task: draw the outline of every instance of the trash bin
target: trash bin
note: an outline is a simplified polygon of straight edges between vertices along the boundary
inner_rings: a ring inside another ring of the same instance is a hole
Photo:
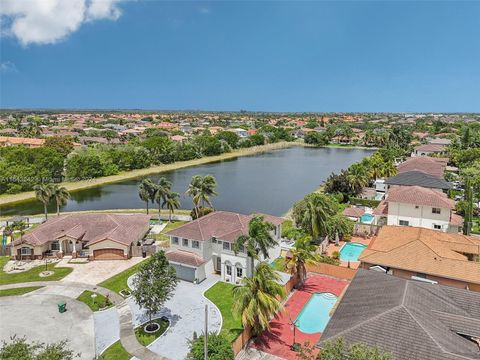
[[[58,303],[58,309],[59,313],[64,313],[66,310],[66,304],[65,302],[62,302]]]

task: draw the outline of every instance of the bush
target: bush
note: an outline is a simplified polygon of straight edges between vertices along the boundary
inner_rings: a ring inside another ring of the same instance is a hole
[[[232,360],[235,358],[233,350],[229,341],[224,335],[220,334],[210,333],[208,336],[208,360]],[[193,360],[204,360],[204,335],[200,335],[197,339],[190,342],[190,349],[189,358]]]
[[[382,201],[376,200],[372,200],[359,198],[351,197],[349,200],[350,204],[355,205],[367,206],[368,207],[373,208],[377,207],[380,203]]]

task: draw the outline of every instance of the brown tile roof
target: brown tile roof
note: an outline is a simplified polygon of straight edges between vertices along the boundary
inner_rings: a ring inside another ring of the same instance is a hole
[[[79,214],[63,215],[51,218],[46,222],[24,235],[21,242],[35,246],[44,244],[50,241],[54,241],[66,236],[92,244],[104,240],[109,240],[128,245],[135,241],[142,233],[148,231],[150,217],[148,215],[134,214],[105,214],[98,213],[94,214]],[[15,245],[20,244],[20,240],[16,240]]]
[[[410,171],[419,171],[442,178],[446,167],[449,160],[444,158],[420,157],[411,157],[397,167],[399,173]]]
[[[454,208],[454,201],[448,198],[448,197],[445,193],[435,190],[418,186],[396,186],[389,189],[386,200],[388,203],[393,202],[428,206],[451,209]]]
[[[480,284],[480,263],[471,261],[464,254],[480,255],[480,239],[475,237],[446,233],[428,229],[412,227],[383,226],[377,236],[359,258],[364,263],[379,265],[427,274],[474,283]]]
[[[373,215],[377,215],[379,216],[384,215],[388,215],[388,203],[384,200],[382,200],[379,204],[373,211]]]
[[[231,212],[221,211],[216,211],[214,212],[181,226],[166,233],[166,235],[173,236],[202,241],[206,241],[213,237],[227,241],[234,241],[241,235],[246,235],[248,232],[248,224],[254,215],[245,215]],[[265,220],[275,225],[280,225],[284,220],[283,218],[262,214],[257,214],[264,216]]]
[[[446,150],[446,145],[440,144],[426,144],[418,146],[414,150],[417,151],[423,152],[421,151],[428,152],[442,152]]]
[[[44,139],[31,138],[15,137],[6,137],[0,136],[0,144],[22,145],[39,146],[40,146],[44,145],[45,141]]]
[[[362,209],[357,207],[347,207],[349,208],[345,208],[342,213],[344,215],[348,217],[360,217],[366,212]]]
[[[171,251],[167,253],[166,254],[166,258],[167,258],[169,262],[179,263],[192,266],[197,267],[207,262],[202,258],[196,254],[194,253],[183,250],[174,250],[176,251]]]
[[[453,225],[462,226],[464,222],[463,217],[457,214],[452,213],[451,215],[450,222]]]

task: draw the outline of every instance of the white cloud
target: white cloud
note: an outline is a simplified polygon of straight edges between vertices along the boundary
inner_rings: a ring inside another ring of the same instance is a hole
[[[17,72],[17,69],[14,63],[10,61],[5,61],[0,63],[0,72],[2,73],[13,72]]]
[[[115,20],[120,17],[121,11],[118,7],[118,3],[123,0],[0,0],[1,4],[0,9],[2,33],[17,38],[20,43],[25,46],[31,44],[52,44],[64,39],[71,33],[77,31],[84,22],[104,19]]]

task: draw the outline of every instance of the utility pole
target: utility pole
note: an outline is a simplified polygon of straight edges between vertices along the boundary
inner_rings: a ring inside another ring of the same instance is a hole
[[[205,320],[204,339],[204,360],[208,360],[208,305],[205,305]]]

